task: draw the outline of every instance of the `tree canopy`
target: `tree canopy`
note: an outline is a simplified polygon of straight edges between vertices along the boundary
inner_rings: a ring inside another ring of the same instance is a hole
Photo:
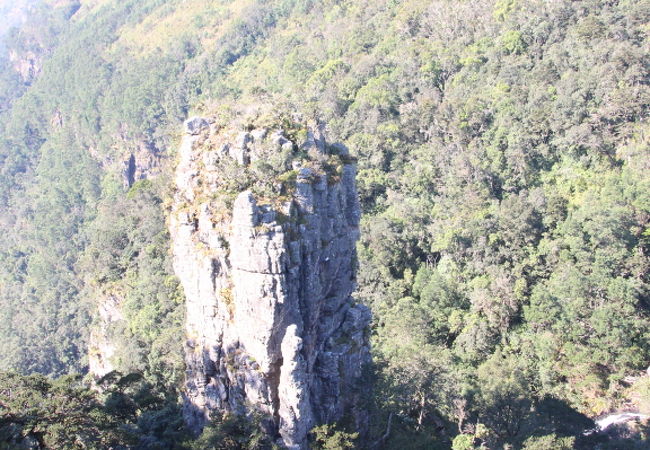
[[[577,436],[599,415],[629,404],[643,409],[650,401],[641,376],[650,364],[649,266],[650,238],[650,170],[648,0],[480,0],[446,1],[254,0],[205,2],[197,0],[42,1],[25,22],[5,35],[0,66],[0,370],[57,376],[86,370],[89,334],[97,327],[97,306],[109,294],[120,298],[123,317],[106,331],[116,345],[114,364],[123,373],[140,372],[146,382],[175,397],[182,374],[183,297],[170,267],[165,219],[169,180],[182,121],[190,114],[217,111],[225,117],[242,104],[275,103],[323,120],[333,141],[344,142],[358,160],[358,185],[363,214],[359,247],[358,299],[372,308],[375,391],[372,431],[381,437],[391,414],[394,422],[386,447],[471,448],[476,445],[540,448],[590,445]],[[61,389],[63,399],[76,389],[70,377],[54,382],[35,375],[3,374],[3,383],[17,383],[30,399]],[[87,427],[100,427],[114,419],[100,417],[91,394],[69,402],[87,413]],[[348,441],[353,430],[323,429],[319,439]],[[145,182],[123,177],[130,160]]]

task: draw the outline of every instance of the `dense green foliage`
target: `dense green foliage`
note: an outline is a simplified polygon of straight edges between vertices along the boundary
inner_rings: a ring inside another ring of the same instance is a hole
[[[0,448],[87,449],[124,448],[149,449],[191,448],[193,442],[182,421],[179,406],[165,397],[166,393],[158,390],[139,374],[124,375],[114,371],[97,381],[97,389],[89,389],[78,374],[63,376],[53,381],[39,374],[24,376],[9,372],[0,375]]]
[[[72,376],[64,376],[53,382],[41,375],[22,376],[10,373],[3,373],[0,379],[0,446],[23,445],[27,448],[32,448],[37,445],[47,448],[104,448],[117,445],[128,445],[136,442],[132,433],[118,427],[120,421],[118,415],[110,413],[103,408],[97,395],[80,385],[78,377]]]
[[[650,3],[646,0],[543,1],[539,0],[390,1],[380,2],[333,0],[215,1],[106,0],[93,2],[44,4],[23,28],[8,35],[7,48],[39,55],[40,73],[26,84],[5,54],[0,62],[0,368],[57,375],[84,369],[90,323],[100,301],[108,295],[120,297],[125,320],[111,327],[110,336],[118,345],[115,365],[124,372],[140,371],[148,382],[172,393],[181,373],[182,298],[170,268],[164,217],[167,178],[122,189],[121,172],[130,155],[172,155],[181,120],[191,112],[222,110],[244,103],[277,103],[326,121],[330,139],[345,142],[359,160],[358,186],[364,215],[359,250],[358,298],[372,307],[376,387],[374,433],[381,436],[389,413],[396,417],[387,447],[416,448],[514,445],[518,448],[570,447],[591,418],[634,400],[641,409],[650,404],[647,385],[627,386],[626,376],[637,375],[650,364],[650,293],[649,289],[650,215],[649,39]],[[202,439],[220,439],[228,422]]]
[[[313,448],[325,450],[338,450],[355,448],[355,441],[358,437],[360,433],[348,433],[341,431],[330,425],[326,424],[315,428],[312,430],[313,436]]]
[[[98,204],[97,216],[89,225],[87,231],[89,242],[77,266],[86,274],[84,296],[102,301],[109,296],[118,299],[118,308],[123,319],[105,325],[104,336],[116,347],[116,353],[113,357],[114,367],[127,373],[142,372],[147,380],[163,388],[171,389],[180,383],[184,368],[182,360],[183,326],[183,295],[178,282],[173,275],[168,249],[169,239],[159,193],[161,188],[147,179],[135,183],[125,195],[118,193],[120,188],[111,189],[115,194],[104,197]],[[96,351],[91,340],[89,352]],[[93,328],[100,329],[101,324],[94,324]]]

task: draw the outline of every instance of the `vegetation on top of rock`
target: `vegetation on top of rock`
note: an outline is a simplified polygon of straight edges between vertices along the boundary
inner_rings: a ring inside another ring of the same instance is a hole
[[[192,141],[192,157],[200,160],[199,171],[194,175],[198,181],[194,195],[195,208],[208,201],[213,211],[222,211],[227,218],[236,194],[248,190],[252,191],[259,205],[272,204],[280,211],[295,191],[295,182],[317,183],[323,180],[330,184],[339,183],[344,165],[356,162],[343,144],[327,144],[323,135],[325,125],[314,120],[308,120],[297,114],[290,115],[282,109],[287,106],[263,107],[258,105],[241,113],[230,112],[226,114],[208,115],[204,118],[194,117],[187,120],[184,128]]]

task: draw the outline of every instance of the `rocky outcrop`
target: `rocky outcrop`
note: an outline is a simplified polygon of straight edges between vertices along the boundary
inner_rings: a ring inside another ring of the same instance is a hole
[[[205,119],[189,119],[179,152],[179,162],[176,173],[176,193],[170,221],[175,271],[185,290],[187,310],[187,335],[186,352],[187,374],[185,417],[190,427],[197,431],[213,416],[226,412],[244,414],[253,409],[266,415],[265,430],[288,448],[306,449],[308,433],[314,425],[339,421],[345,416],[354,421],[357,429],[364,430],[366,417],[360,405],[362,373],[370,358],[366,331],[370,317],[368,309],[353,302],[356,258],[355,243],[358,237],[359,208],[355,186],[355,165],[343,146],[328,146],[317,127],[287,130],[264,127],[245,131],[230,130]],[[240,188],[231,190],[234,182]]]
[[[98,303],[97,315],[94,326],[91,329],[89,340],[89,350],[88,354],[89,372],[96,380],[116,369],[111,360],[115,353],[116,347],[110,337],[110,328],[117,322],[123,320],[123,315],[121,309],[122,298],[115,294],[107,294],[99,298]]]
[[[27,85],[31,84],[41,71],[42,61],[43,56],[40,54],[33,51],[27,51],[20,53],[14,50],[9,50],[9,60],[11,63],[14,71],[18,73],[23,83]]]
[[[159,174],[161,163],[161,155],[157,148],[152,144],[142,141],[137,144],[134,150],[131,151],[126,159],[122,161],[122,177],[124,186],[128,188],[138,181],[154,177]]]

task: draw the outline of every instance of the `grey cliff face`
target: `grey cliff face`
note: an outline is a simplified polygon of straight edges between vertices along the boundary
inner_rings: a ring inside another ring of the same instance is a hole
[[[109,329],[113,323],[123,320],[123,316],[121,308],[122,298],[114,294],[107,294],[98,300],[98,305],[97,326],[93,327],[89,338],[89,351],[88,355],[89,371],[95,378],[100,378],[104,376],[115,369],[111,359],[115,353],[116,347],[109,337]]]
[[[219,210],[209,198],[220,187],[213,172],[219,169],[210,159],[229,158],[243,167],[258,159],[256,145],[262,141],[272,144],[278,152],[300,147],[300,143],[293,143],[280,132],[270,133],[263,129],[223,136],[211,152],[206,152],[206,142],[220,132],[197,118],[188,121],[180,150],[175,182],[177,190],[170,220],[175,270],[185,289],[187,310],[187,335],[186,352],[187,374],[185,417],[190,427],[197,431],[212,417],[225,412],[244,413],[253,408],[267,416],[266,430],[290,449],[307,449],[307,434],[313,426],[352,417],[361,431],[366,425],[366,415],[359,405],[362,370],[370,361],[367,332],[370,314],[367,308],[354,303],[351,295],[355,287],[356,242],[358,238],[359,208],[355,185],[355,166],[349,163],[343,164],[338,176],[303,167],[296,171],[290,191],[273,202],[257,199],[250,190],[237,193],[230,211]],[[323,153],[327,151],[321,129],[315,133],[308,132],[306,144]]]

